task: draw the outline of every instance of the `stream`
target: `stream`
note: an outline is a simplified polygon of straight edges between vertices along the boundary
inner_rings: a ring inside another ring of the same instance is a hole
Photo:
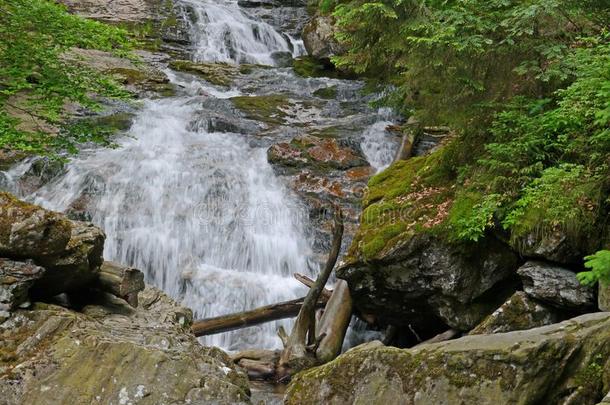
[[[320,265],[317,238],[306,203],[288,186],[288,178],[277,173],[267,160],[267,150],[273,143],[290,141],[295,136],[333,128],[335,136],[347,139],[360,148],[376,172],[390,164],[398,142],[384,130],[396,119],[388,109],[372,109],[369,104],[376,95],[363,95],[363,82],[324,78],[305,78],[297,76],[290,67],[276,66],[279,55],[301,56],[306,52],[295,28],[283,33],[286,15],[278,16],[265,9],[266,17],[249,8],[242,8],[236,2],[183,0],[195,18],[191,26],[193,61],[262,65],[238,76],[231,87],[215,86],[195,76],[166,69],[166,73],[177,90],[176,96],[143,100],[129,130],[119,138],[117,148],[88,147],[68,163],[61,174],[31,194],[21,196],[50,209],[64,211],[86,198],[89,219],[106,231],[105,258],[137,267],[145,273],[146,281],[160,288],[193,310],[195,318],[205,318],[244,310],[305,295],[307,289],[293,278],[295,271],[315,278]],[[233,350],[255,347],[272,349],[282,347],[276,332],[279,326],[290,327],[291,320],[284,320],[201,338],[201,343]],[[283,94],[290,100],[284,107],[285,116],[278,126],[245,115],[234,107],[231,98],[238,96],[263,96]],[[5,177],[14,184],[32,162],[25,162],[7,172]],[[336,96],[330,99],[315,96],[316,90],[336,88]],[[298,19],[292,26],[302,25],[306,12],[301,7],[292,11]]]

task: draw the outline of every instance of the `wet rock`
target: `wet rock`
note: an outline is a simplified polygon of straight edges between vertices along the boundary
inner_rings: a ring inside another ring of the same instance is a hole
[[[320,169],[323,168],[332,168],[345,170],[356,167],[365,167],[369,166],[361,151],[354,148],[343,140],[327,139],[307,135],[294,138],[288,143],[279,143],[270,147],[268,151],[268,158],[269,162],[275,165],[291,167],[302,167],[306,166]]]
[[[519,330],[524,330],[552,324],[557,322],[561,319],[558,311],[529,297],[526,293],[519,291],[514,294],[499,308],[486,318],[470,332],[470,335],[501,333]]]
[[[124,404],[195,403],[235,404],[250,402],[246,376],[235,369],[229,357],[219,349],[202,347],[188,330],[191,312],[179,306],[159,290],[149,287],[141,295],[141,305],[136,310],[110,295],[90,296],[97,301],[84,307],[81,313],[48,304],[36,304],[31,311],[18,310],[11,320],[0,325],[0,390],[4,404],[55,404],[76,403]]]
[[[599,283],[598,300],[598,308],[602,311],[610,311],[610,285],[604,285],[603,283]]]
[[[47,297],[79,289],[95,280],[100,267],[103,262],[103,251],[105,235],[101,229],[91,223],[76,221],[72,221],[71,236],[64,250],[57,255],[40,257],[35,261],[47,269],[44,277],[37,281],[33,290],[39,296]]]
[[[305,47],[310,56],[320,59],[328,59],[333,56],[340,55],[345,52],[345,48],[339,44],[334,35],[336,31],[334,17],[328,16],[316,15],[305,26],[302,34]]]
[[[523,282],[524,291],[530,296],[560,308],[585,310],[591,308],[595,305],[594,300],[594,294],[591,288],[583,286],[579,283],[574,272],[561,267],[543,262],[535,261],[530,261],[521,266],[517,271]]]
[[[273,59],[275,66],[280,67],[288,67],[292,66],[292,60],[293,62],[292,54],[289,52],[275,52],[271,54],[271,58]]]
[[[288,114],[286,109],[290,106],[290,101],[287,95],[281,94],[270,94],[272,95],[252,96],[239,96],[230,98],[236,108],[243,112],[246,118],[256,120],[272,126],[283,124]]]
[[[223,86],[230,86],[233,82],[235,77],[239,72],[239,67],[235,65],[231,65],[227,63],[206,63],[194,62],[186,60],[172,60],[170,63],[170,67],[176,70],[195,74],[212,84]]]
[[[381,324],[408,325],[421,336],[441,332],[448,326],[463,331],[471,329],[500,305],[515,290],[512,281],[517,264],[517,256],[498,240],[490,239],[473,246],[459,246],[453,245],[433,235],[420,233],[404,237],[372,259],[368,260],[351,258],[337,270],[337,276],[348,281],[356,309],[365,314],[374,314]]]
[[[52,160],[46,157],[33,158],[34,160],[28,170],[19,178],[17,186],[21,193],[25,195],[29,195],[62,173],[65,164],[59,160]]]
[[[0,256],[16,258],[36,258],[61,254],[71,238],[72,224],[61,214],[46,210],[38,206],[19,200],[10,194],[3,191],[0,195]]]
[[[35,281],[42,277],[45,270],[29,261],[23,262],[14,261],[0,258],[0,322],[8,317],[10,311],[29,301],[29,291]]]
[[[328,364],[298,374],[289,385],[285,398],[285,404],[337,404],[374,403],[410,405],[421,404],[444,404],[449,405],[472,404],[488,405],[507,404],[566,404],[593,405],[599,402],[610,386],[610,342],[607,338],[610,334],[610,313],[595,313],[585,315],[560,323],[530,330],[488,335],[469,336],[446,342],[424,345],[414,349],[401,349],[382,347],[349,351]]]

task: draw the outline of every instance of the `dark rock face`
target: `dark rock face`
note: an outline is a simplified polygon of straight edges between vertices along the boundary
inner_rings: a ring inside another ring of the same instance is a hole
[[[288,387],[285,404],[399,404],[403,405],[430,404],[458,405],[465,404],[493,405],[506,404],[568,404],[593,405],[599,402],[610,387],[610,313],[595,313],[581,316],[561,323],[525,331],[464,337],[459,339],[405,350],[383,347],[351,350],[326,365],[306,371],[296,376]]]
[[[560,315],[556,309],[535,300],[522,291],[519,291],[514,294],[499,308],[486,318],[469,333],[471,335],[501,333],[519,330],[526,330],[555,323],[560,320]]]
[[[29,261],[23,262],[14,261],[0,258],[0,321],[2,321],[10,316],[9,311],[17,309],[21,305],[29,301],[29,291],[35,281],[41,278],[44,274],[45,270]]]
[[[356,307],[364,314],[374,314],[382,324],[411,325],[415,330],[432,331],[445,324],[459,330],[469,330],[500,305],[514,290],[511,283],[502,284],[511,280],[517,265],[517,257],[503,244],[495,240],[491,240],[474,248],[460,249],[429,235],[418,234],[398,243],[379,258],[366,262],[357,260],[346,264],[337,270],[338,277],[348,281]]]
[[[580,285],[574,272],[564,268],[542,262],[534,261],[529,261],[517,270],[517,271],[523,282],[524,290],[528,295],[557,307],[561,308],[586,310],[595,307],[594,294],[591,288]]]
[[[580,263],[583,256],[587,253],[580,247],[575,245],[575,243],[568,238],[566,234],[560,231],[556,231],[546,234],[529,234],[519,238],[510,242],[515,250],[520,252],[523,256],[529,258],[546,260],[558,263],[569,264]]]
[[[327,16],[317,15],[310,20],[303,29],[303,39],[305,47],[309,55],[319,59],[327,59],[333,56],[342,54],[345,50],[337,41],[334,36],[335,33],[334,20],[333,16]]]

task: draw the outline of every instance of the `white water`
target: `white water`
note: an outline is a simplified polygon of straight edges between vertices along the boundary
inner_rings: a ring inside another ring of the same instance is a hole
[[[382,171],[390,165],[394,159],[397,148],[397,137],[389,133],[386,128],[394,123],[390,120],[394,117],[392,110],[387,108],[380,108],[378,112],[379,120],[367,128],[364,132],[362,136],[361,148],[367,160],[374,169],[378,172]]]
[[[192,27],[192,36],[195,46],[194,60],[205,61],[260,64],[267,65],[274,65],[272,54],[276,52],[287,52],[295,57],[304,53],[304,48],[301,40],[296,40],[287,35],[280,34],[270,25],[264,22],[255,20],[237,5],[236,1],[185,0],[185,3],[190,5],[198,18]]]

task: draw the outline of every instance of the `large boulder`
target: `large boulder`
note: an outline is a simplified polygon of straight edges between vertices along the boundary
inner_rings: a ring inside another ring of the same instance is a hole
[[[471,335],[482,334],[502,333],[513,331],[530,329],[555,323],[560,320],[560,315],[556,309],[535,300],[522,291],[519,291],[514,294],[499,308],[486,318],[470,332]]]
[[[524,291],[529,295],[535,298],[560,308],[582,310],[586,310],[595,306],[594,292],[591,288],[581,285],[578,281],[575,273],[567,269],[554,265],[538,261],[530,261],[521,266],[517,271],[523,282]]]
[[[72,230],[70,239],[65,249],[60,254],[41,258],[36,261],[48,270],[43,277],[35,285],[36,292],[41,296],[52,296],[64,292],[69,292],[85,286],[95,280],[100,267],[103,262],[103,253],[105,234],[100,228],[88,222],[72,221]]]
[[[599,284],[598,301],[598,308],[603,311],[610,311],[610,285],[604,285],[604,284],[600,282]]]
[[[595,313],[585,315],[557,324],[529,330],[489,335],[468,336],[452,341],[426,345],[411,349],[380,347],[350,351],[327,364],[298,374],[287,388],[285,404],[392,404],[411,405],[438,404],[451,405],[472,404],[485,405],[518,404],[567,404],[596,405],[610,388],[610,313]]]
[[[340,55],[345,52],[345,48],[336,40],[335,35],[336,30],[334,17],[330,16],[316,15],[305,25],[302,35],[305,47],[309,55],[318,59],[328,59],[333,56]]]
[[[408,325],[421,334],[427,331],[438,332],[438,326],[444,324],[463,331],[471,329],[485,317],[499,307],[514,290],[511,280],[517,265],[517,257],[502,243],[491,238],[473,248],[467,249],[448,243],[433,235],[420,233],[406,237],[374,258],[367,260],[357,258],[348,262],[337,270],[338,277],[348,281],[355,305],[361,313],[372,314],[383,324]]]
[[[44,269],[34,264],[30,261],[23,262],[0,258],[0,322],[9,317],[10,311],[15,309],[29,301],[29,289],[33,286],[34,282],[42,277],[45,271]]]
[[[94,280],[103,261],[104,231],[90,223],[69,220],[63,215],[20,200],[8,193],[0,193],[0,257],[19,259],[31,259],[38,265],[44,267],[47,271],[35,281],[31,289],[38,297],[48,297],[81,288]]]
[[[22,201],[7,192],[0,192],[0,256],[15,258],[36,258],[60,254],[66,247],[71,237],[72,226],[70,221],[62,215]]]
[[[159,290],[148,288],[139,295],[141,304],[136,310],[110,295],[90,296],[91,303],[78,312],[50,304],[36,304],[31,311],[20,310],[8,321],[0,325],[0,401],[3,405],[24,404],[178,404],[191,403],[232,404],[249,403],[249,391],[245,375],[235,369],[229,357],[219,349],[202,347],[190,332],[191,311],[179,306]]]

